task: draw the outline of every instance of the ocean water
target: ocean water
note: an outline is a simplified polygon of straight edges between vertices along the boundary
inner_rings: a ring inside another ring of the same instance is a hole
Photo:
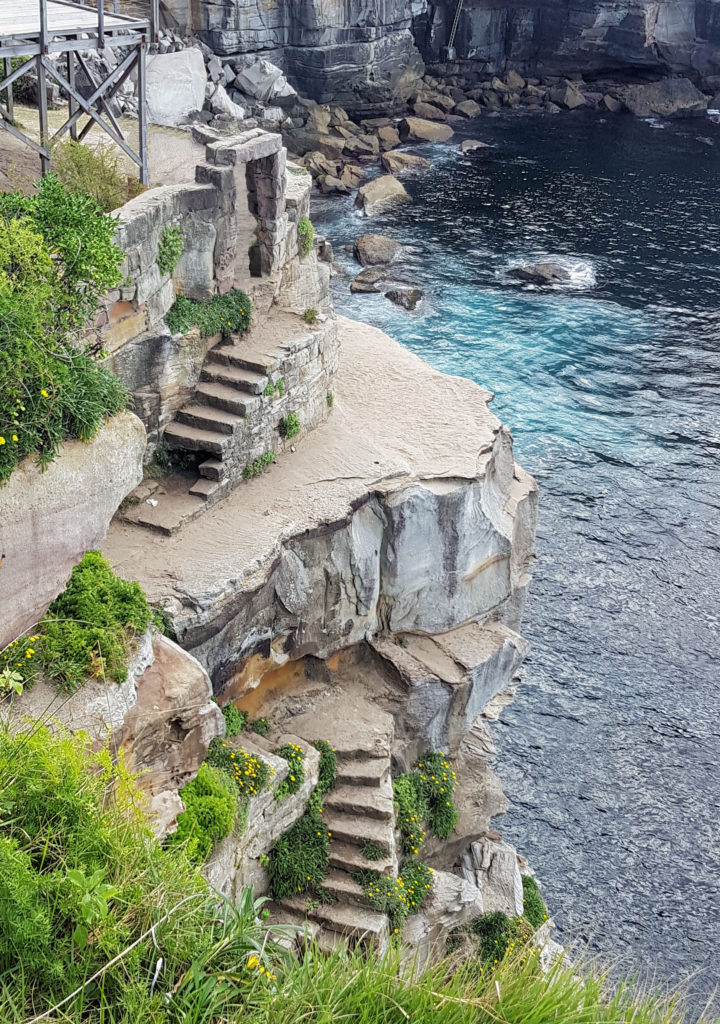
[[[348,200],[317,200],[313,213],[316,227],[333,242],[342,271],[333,282],[337,310],[381,327],[442,371],[470,377],[495,392],[494,410],[513,430],[517,458],[538,480],[541,494],[536,567],[523,631],[533,645],[517,696],[495,727],[499,771],[512,806],[498,826],[528,857],[538,874],[562,939],[663,983],[699,972],[690,983],[696,1008],[720,978],[720,615],[720,126],[703,119],[670,124],[576,114],[545,118],[512,116],[480,119],[463,133],[498,146],[492,161],[458,153],[456,143],[416,150],[432,158],[432,170],[405,181],[413,201],[362,221]],[[414,314],[398,309],[382,296],[351,296],[350,277],[359,270],[345,246],[366,230],[386,232],[407,246],[394,272],[423,289],[425,298]],[[571,287],[549,292],[507,286],[507,267],[537,257],[562,258],[573,271]]]

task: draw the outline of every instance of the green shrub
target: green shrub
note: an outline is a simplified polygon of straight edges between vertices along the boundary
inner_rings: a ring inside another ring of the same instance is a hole
[[[372,841],[366,841],[361,848],[362,857],[370,861],[378,861],[387,857],[387,851],[374,842]]]
[[[197,864],[204,864],[215,845],[230,834],[234,828],[238,801],[237,791],[225,772],[205,762],[201,765],[196,777],[182,788],[180,794],[186,810],[177,817],[177,831],[168,838],[168,845],[172,848],[182,844],[190,860]]]
[[[172,274],[183,251],[184,245],[184,239],[180,228],[175,225],[169,225],[164,228],[158,245],[157,264],[162,274]]]
[[[360,872],[355,877],[362,886],[373,909],[389,916],[391,929],[395,933],[399,933],[407,916],[417,912],[432,889],[433,883],[433,869],[412,860],[406,862],[397,878],[372,871]]]
[[[334,404],[334,396],[332,392],[328,392],[326,398],[326,400],[328,408],[332,408]]]
[[[243,479],[248,480],[261,473],[266,467],[275,462],[275,453],[270,450],[244,467],[242,474]]]
[[[537,882],[534,877],[527,875],[522,875],[523,895],[523,915],[530,923],[535,928],[539,928],[548,919],[547,908],[542,896]]]
[[[280,420],[278,428],[282,438],[286,440],[296,436],[300,431],[300,422],[296,412],[291,412]]]
[[[289,766],[289,772],[285,779],[281,781],[275,792],[276,802],[299,791],[305,779],[304,755],[301,746],[292,743],[288,743],[273,751],[286,760]]]
[[[318,313],[316,309],[311,307],[307,309],[303,315],[304,321],[309,325],[313,325],[317,322],[318,318]]]
[[[102,210],[107,213],[117,209],[145,189],[135,178],[128,177],[123,168],[119,152],[111,146],[101,143],[96,146],[91,146],[66,138],[53,144],[51,152],[52,169],[58,180],[70,190],[91,196]]]
[[[312,745],[321,753],[318,771],[318,783],[315,791],[321,795],[325,795],[332,790],[336,783],[337,779],[337,756],[334,748],[325,740],[317,740]]]
[[[62,442],[70,437],[91,440],[106,417],[126,407],[129,395],[120,380],[94,363],[89,350],[75,346],[73,338],[95,312],[100,295],[120,282],[119,268],[124,256],[113,242],[115,221],[101,212],[93,198],[67,189],[53,175],[46,175],[31,198],[17,192],[0,194],[0,484],[7,479],[23,456],[34,453],[42,469],[54,459]]]
[[[299,220],[297,229],[298,239],[298,248],[300,257],[303,258],[312,250],[314,242],[314,228],[309,218],[305,216]]]
[[[475,941],[477,954],[481,961],[493,966],[501,962],[505,956],[528,944],[532,938],[532,926],[521,917],[510,918],[500,911],[482,915],[471,922],[469,930]]]
[[[237,708],[234,703],[230,702],[221,709],[225,721],[226,729],[226,737],[232,737],[241,734],[247,725],[248,715],[246,711],[240,712]]]
[[[397,776],[393,781],[393,789],[397,826],[401,833],[402,847],[404,854],[411,856],[416,856],[427,834],[421,824],[426,819],[428,812],[428,806],[422,781],[418,772]]]
[[[65,590],[53,603],[39,625],[37,635],[17,640],[0,654],[0,668],[7,666],[23,671],[25,685],[31,685],[40,667],[63,690],[72,692],[84,683],[88,677],[106,678],[121,683],[127,678],[127,659],[129,645],[135,637],[146,629],[153,617],[153,613],[139,584],[123,580],[114,574],[110,565],[98,551],[90,551],[74,569]]]
[[[206,300],[191,300],[184,296],[178,296],[165,318],[167,326],[173,334],[185,334],[194,326],[198,327],[201,337],[210,337],[216,334],[229,335],[233,333],[244,333],[251,325],[251,301],[245,293],[236,288],[227,293],[215,295]]]
[[[454,829],[458,819],[458,813],[452,796],[457,783],[457,779],[451,763],[443,753],[427,752],[418,764],[418,772],[423,783],[428,807],[427,818],[428,826],[439,839],[447,839]]]
[[[224,772],[232,782],[238,795],[244,802],[257,795],[266,787],[271,776],[274,772],[264,760],[241,749],[235,748],[216,736],[210,744],[206,758],[206,763]]]
[[[263,391],[264,395],[268,397],[272,397],[276,396],[280,398],[285,394],[285,383],[283,378],[279,378],[274,385],[270,380]]]
[[[277,842],[270,852],[268,869],[270,892],[274,899],[285,899],[319,886],[327,874],[329,863],[329,833],[323,819],[321,801],[318,793],[309,800],[305,813]]]
[[[252,722],[250,727],[253,732],[263,737],[268,735],[271,730],[270,722],[264,717],[259,717]]]

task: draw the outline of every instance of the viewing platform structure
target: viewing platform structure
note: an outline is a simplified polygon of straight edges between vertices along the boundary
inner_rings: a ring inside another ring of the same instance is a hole
[[[74,139],[82,141],[96,123],[137,166],[141,183],[148,185],[148,154],[146,88],[146,60],[148,44],[156,42],[159,23],[159,0],[148,0],[148,17],[117,15],[117,0],[112,3],[113,13],[107,12],[103,0],[91,5],[65,0],[0,0],[0,77],[0,112],[0,127],[24,143],[39,155],[43,175],[50,169],[52,143],[67,133]],[[13,85],[32,69],[36,69],[39,128],[39,144],[22,131],[14,122]],[[139,138],[137,153],[128,143],[111,108],[111,100],[133,72],[137,75]],[[81,69],[90,84],[97,82],[81,53],[94,50],[102,52],[106,46],[128,52],[86,98],[76,86],[76,70]],[[68,102],[68,117],[58,130],[49,134],[47,86],[49,80],[57,82]],[[50,60],[51,55],[65,56],[65,74]],[[14,71],[12,58],[26,58]],[[88,121],[79,129],[78,122],[85,115]]]

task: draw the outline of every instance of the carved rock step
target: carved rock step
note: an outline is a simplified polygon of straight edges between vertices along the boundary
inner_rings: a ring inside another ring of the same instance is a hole
[[[370,870],[382,873],[393,873],[394,869],[393,861],[389,856],[379,860],[371,861],[362,855],[360,847],[339,841],[330,841],[329,867],[352,873],[358,871]]]
[[[368,787],[377,788],[381,786],[384,780],[389,779],[389,760],[382,758],[362,759],[361,758],[345,761],[338,758],[337,771],[338,784],[345,786]]]
[[[213,349],[211,354],[213,361],[252,371],[265,376],[278,370],[284,355],[277,352],[265,352],[254,350],[241,344],[229,345],[225,344]]]
[[[337,786],[325,797],[324,804],[326,811],[338,812],[389,822],[394,821],[394,812],[392,790],[388,780],[385,785],[378,787],[361,786],[342,784]]]
[[[196,388],[194,397],[196,401],[232,413],[242,416],[246,416],[259,406],[259,398],[251,397],[248,393],[230,385],[205,381],[201,381]]]
[[[189,494],[199,497],[206,501],[210,501],[221,488],[221,481],[208,479],[204,477],[200,477],[189,489]]]
[[[208,459],[198,465],[198,469],[202,477],[205,477],[206,479],[219,482],[225,480],[225,467],[223,463],[216,459]]]
[[[222,459],[231,441],[229,435],[219,432],[206,430],[173,421],[167,428],[164,435],[168,447],[207,452]]]
[[[334,896],[338,904],[349,904],[366,908],[370,906],[369,901],[362,887],[345,871],[334,868],[331,868],[322,883],[322,888]]]
[[[321,905],[314,909],[307,911],[305,901],[301,899],[282,900],[279,906],[299,916],[303,915],[312,921],[318,922],[323,928],[340,934],[366,945],[372,944],[380,950],[386,945],[389,929],[387,916],[368,909],[347,904]]]
[[[252,394],[258,395],[262,394],[268,382],[267,376],[253,371],[213,361],[204,363],[201,373],[201,380],[220,383],[231,384],[237,388]]]
[[[333,810],[327,808],[323,816],[329,832],[336,841],[362,847],[366,842],[371,841],[379,846],[389,854],[393,848],[393,823],[379,821],[360,815],[355,815]]]
[[[221,410],[208,405],[193,403],[185,406],[176,413],[175,422],[181,423],[207,430],[221,432],[229,435],[233,434],[238,426],[243,423],[244,417],[234,413]]]

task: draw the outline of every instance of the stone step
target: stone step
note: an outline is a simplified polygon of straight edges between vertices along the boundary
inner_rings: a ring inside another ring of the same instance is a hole
[[[321,927],[367,945],[372,944],[378,948],[384,947],[388,934],[388,917],[370,909],[342,903],[329,905],[323,904],[314,909],[307,911],[305,901],[300,898],[280,901],[280,906],[298,915],[303,914],[312,921],[319,923]]]
[[[226,344],[218,346],[212,350],[212,357],[214,361],[252,371],[266,376],[278,370],[283,358],[282,352],[263,352],[253,350],[241,344],[231,345]]]
[[[331,868],[322,883],[322,888],[334,896],[337,902],[363,907],[368,907],[370,904],[361,885],[356,882],[346,871],[335,868]]]
[[[178,411],[175,417],[175,421],[211,431],[215,430],[229,435],[233,434],[238,426],[245,420],[243,416],[202,404],[191,403]]]
[[[386,786],[372,788],[346,784],[339,784],[325,797],[324,805],[326,809],[388,822],[394,822],[394,811],[392,793],[392,789]]]
[[[227,384],[215,383],[207,381],[201,381],[196,387],[194,398],[196,402],[242,416],[246,416],[259,404],[259,399],[252,397],[246,392]]]
[[[383,758],[359,759],[345,761],[339,759],[337,765],[337,773],[338,783],[360,787],[369,787],[376,788],[380,787],[383,781],[389,777],[389,761]]]
[[[202,429],[173,421],[167,428],[164,435],[165,442],[171,448],[178,448],[195,451],[203,451],[222,458],[230,442],[230,438],[227,434]]]
[[[189,489],[189,494],[200,497],[209,502],[220,489],[222,485],[220,481],[208,479],[204,477],[200,477]]]
[[[225,478],[225,467],[222,461],[215,459],[207,459],[198,465],[198,470],[202,476],[209,480],[218,481],[223,481]]]
[[[357,815],[329,809],[324,810],[324,819],[329,832],[336,841],[362,847],[365,842],[371,841],[379,846],[389,854],[392,849],[393,827],[391,823],[368,818],[363,815]]]
[[[350,873],[367,870],[391,874],[394,870],[393,860],[389,857],[378,860],[370,860],[363,856],[359,847],[343,842],[330,842],[329,861],[331,867]]]
[[[269,380],[266,376],[253,371],[213,361],[209,361],[202,366],[201,380],[219,383],[230,384],[239,389],[253,395],[262,395]]]

